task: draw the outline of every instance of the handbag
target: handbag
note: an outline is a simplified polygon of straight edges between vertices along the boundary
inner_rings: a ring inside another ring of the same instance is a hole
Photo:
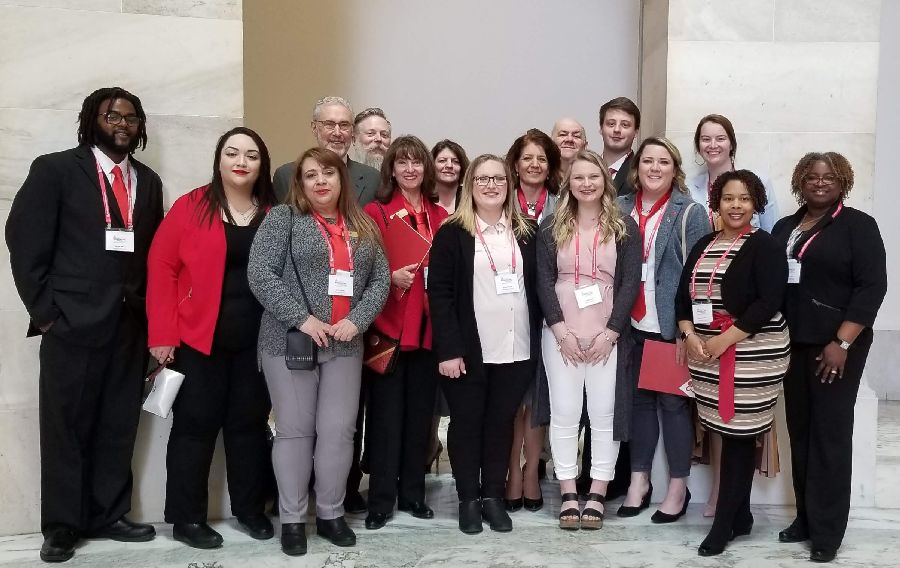
[[[363,364],[375,373],[383,375],[393,373],[399,352],[399,339],[395,339],[383,333],[373,325],[363,334]],[[382,206],[377,204],[386,226],[389,222]]]
[[[147,377],[146,381],[152,381],[152,388],[142,406],[143,410],[163,418],[168,418],[169,414],[185,376],[181,373],[163,366],[161,366]]]
[[[285,364],[289,370],[303,370],[307,371],[315,369],[317,365],[317,346],[311,336],[301,331],[295,327],[291,327],[287,332],[286,339]],[[288,242],[288,252],[307,313],[312,314],[309,302],[304,291],[293,253],[292,241],[294,218],[293,207],[289,206],[291,212]]]

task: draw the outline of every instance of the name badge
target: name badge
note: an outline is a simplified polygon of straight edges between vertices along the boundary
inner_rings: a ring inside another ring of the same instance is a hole
[[[798,260],[794,259],[788,259],[788,274],[787,283],[796,284],[800,283],[801,268],[801,264]]]
[[[105,238],[105,247],[107,251],[126,252],[134,252],[135,248],[135,239],[133,231],[118,229],[106,229]]]
[[[648,270],[648,263],[644,262],[646,263],[642,263],[641,268],[641,282],[646,282],[647,278]]]
[[[498,295],[514,293],[518,293],[520,290],[518,277],[515,273],[503,272],[495,275],[495,282],[496,292]]]
[[[335,274],[329,275],[329,281],[328,294],[331,296],[353,296],[353,275],[349,271],[337,270]]]
[[[578,307],[582,309],[592,305],[598,304],[602,302],[602,297],[599,285],[595,282],[594,284],[583,286],[575,289],[575,294]]]
[[[708,324],[712,323],[713,317],[712,303],[692,303],[692,312],[694,324]]]

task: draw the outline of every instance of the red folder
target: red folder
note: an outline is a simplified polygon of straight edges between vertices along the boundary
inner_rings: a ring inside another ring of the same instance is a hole
[[[643,389],[683,396],[694,397],[693,391],[691,387],[689,370],[687,365],[677,365],[675,357],[677,344],[651,340],[645,340],[639,378],[638,387]]]
[[[397,213],[391,217],[383,234],[386,252],[391,272],[408,265],[420,265],[430,251],[431,243],[421,235]]]

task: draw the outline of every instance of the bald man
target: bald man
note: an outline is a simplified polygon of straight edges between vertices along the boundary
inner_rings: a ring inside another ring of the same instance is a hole
[[[585,129],[578,121],[573,118],[566,117],[557,120],[552,129],[551,136],[559,148],[561,154],[560,181],[560,185],[564,186],[568,178],[568,173],[573,162],[578,153],[586,147],[587,142]]]

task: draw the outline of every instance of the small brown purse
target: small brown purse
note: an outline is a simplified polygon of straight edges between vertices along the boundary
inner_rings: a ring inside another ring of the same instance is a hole
[[[388,336],[373,326],[364,334],[364,350],[363,361],[364,365],[374,372],[383,375],[393,373],[400,350],[399,345],[399,340]]]

